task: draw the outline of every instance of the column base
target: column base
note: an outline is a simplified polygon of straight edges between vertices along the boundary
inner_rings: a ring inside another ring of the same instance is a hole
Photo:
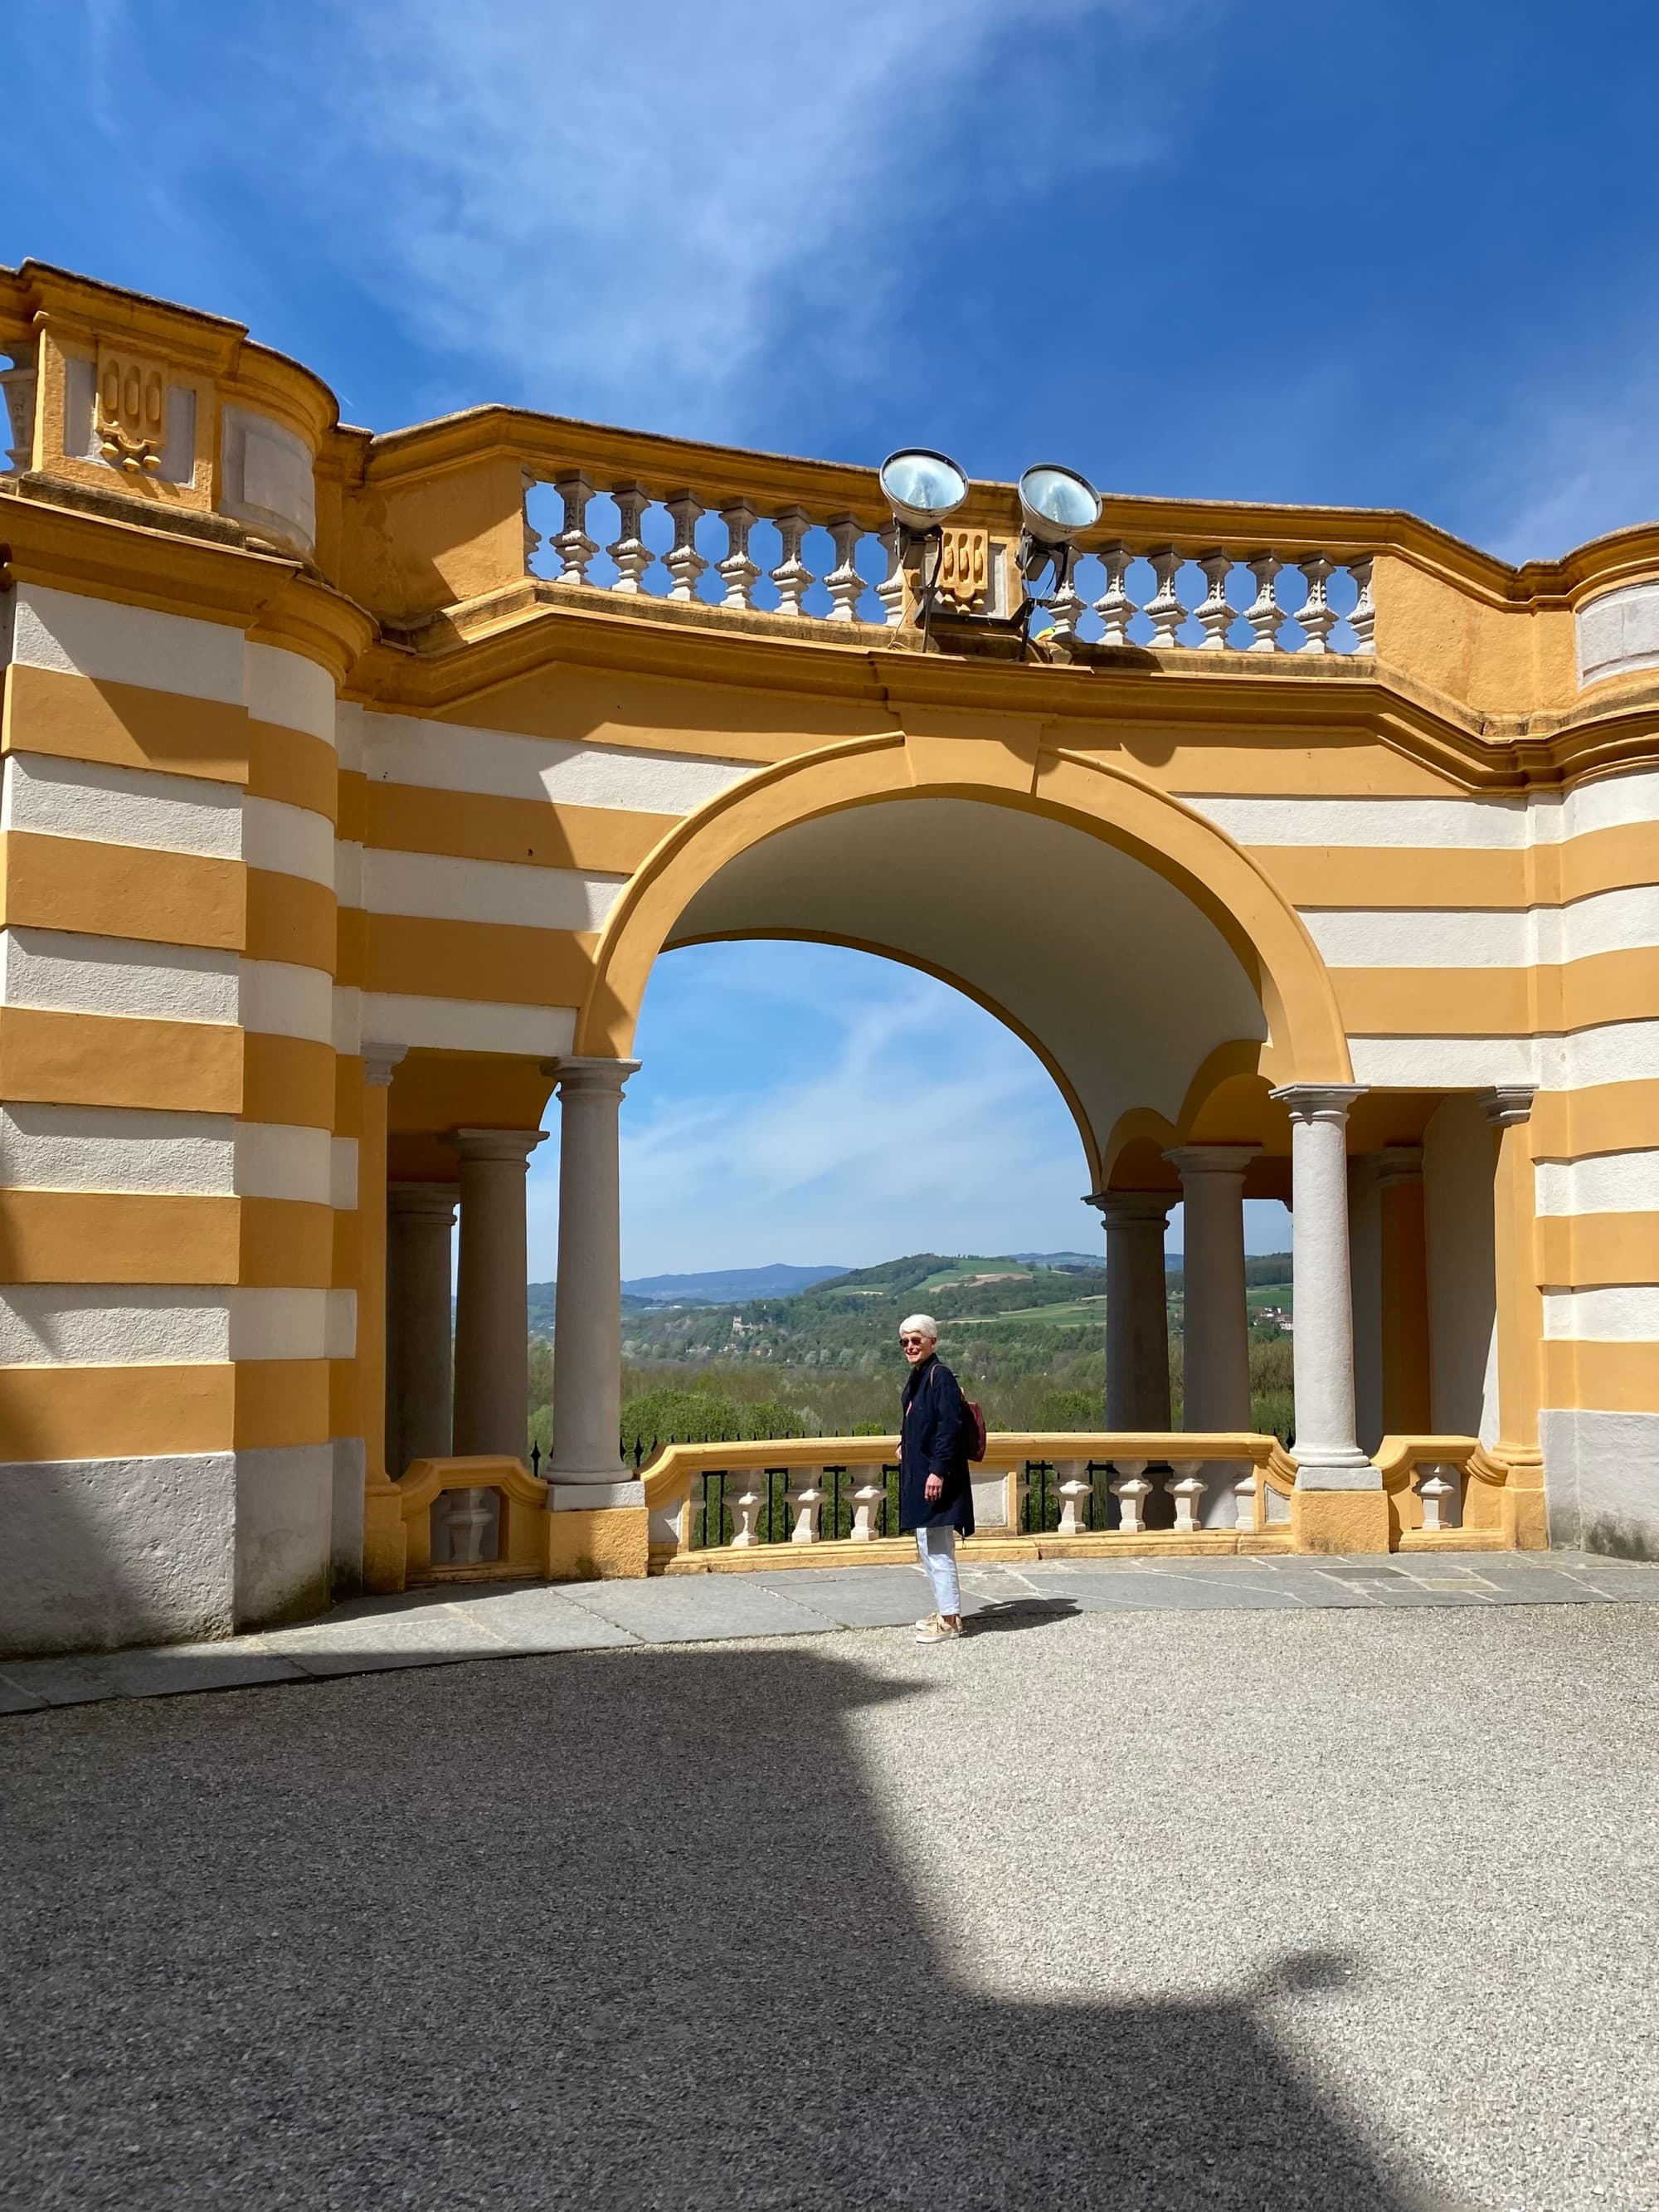
[[[551,1512],[639,1507],[645,1504],[644,1485],[641,1479],[617,1475],[599,1475],[590,1479],[550,1468],[548,1474],[548,1509]]]
[[[550,1582],[645,1578],[648,1570],[648,1511],[641,1503],[612,1505],[559,1504],[547,1514],[548,1550],[547,1574]],[[611,1486],[618,1489],[640,1491],[638,1483]]]
[[[1391,1550],[1388,1498],[1382,1487],[1304,1488],[1299,1481],[1291,1494],[1291,1521],[1293,1547],[1297,1553],[1331,1554],[1384,1553]]]

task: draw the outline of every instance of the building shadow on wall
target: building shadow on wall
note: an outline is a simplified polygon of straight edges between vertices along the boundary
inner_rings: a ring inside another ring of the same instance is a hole
[[[455,1666],[305,1686],[79,1709],[0,1725],[0,1758],[10,1770],[13,1998],[0,2033],[16,2089],[9,2166],[20,2203],[98,2208],[1049,2208],[1417,2212],[1447,2205],[1387,2166],[1274,2036],[1266,2002],[1340,1974],[1341,1961],[1292,1955],[1254,1996],[1180,2002],[1006,2001],[975,1984],[973,1927],[953,1924],[954,1868],[901,1866],[872,1777],[872,1706],[934,1693],[803,1648],[736,1653],[676,1650]],[[996,1773],[982,1782],[988,1823],[1003,1818]],[[1102,1863],[1134,1840],[1102,1837]]]

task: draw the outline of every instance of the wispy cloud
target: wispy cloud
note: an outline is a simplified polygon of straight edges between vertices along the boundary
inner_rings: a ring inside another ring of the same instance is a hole
[[[504,0],[352,0],[345,6],[300,0],[274,40],[264,6],[236,28],[258,75],[221,150],[251,168],[425,343],[471,359],[471,382],[551,410],[708,431],[720,404],[785,337],[851,373],[870,373],[877,331],[934,224],[961,221],[1054,173],[1145,161],[1157,149],[1158,102],[1127,82],[1065,68],[1069,44],[1114,40],[1126,65],[1209,0],[847,0],[826,14],[722,1],[696,9],[647,0],[623,14]],[[303,155],[271,170],[270,137]]]

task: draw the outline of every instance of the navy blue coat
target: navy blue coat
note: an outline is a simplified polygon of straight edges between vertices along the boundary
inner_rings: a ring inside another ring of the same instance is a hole
[[[956,1376],[933,1354],[909,1372],[903,1390],[901,1438],[900,1527],[906,1534],[923,1526],[951,1528],[965,1536],[974,1534],[975,1526],[963,1400]],[[935,1502],[928,1502],[924,1492],[927,1476],[937,1472],[944,1481],[943,1495]]]

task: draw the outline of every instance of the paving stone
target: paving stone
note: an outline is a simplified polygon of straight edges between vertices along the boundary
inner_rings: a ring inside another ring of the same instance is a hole
[[[566,1586],[573,1601],[646,1642],[665,1644],[833,1632],[839,1625],[830,1614],[812,1609],[805,1597],[787,1598],[767,1583],[748,1574],[718,1574],[704,1576],[663,1577],[643,1583],[623,1581]]]
[[[932,1611],[932,1593],[921,1571],[908,1568],[878,1569],[816,1571],[810,1570],[787,1571],[757,1580],[790,1602],[803,1604],[844,1628],[907,1626]],[[963,1614],[971,1615],[992,1601],[963,1590]]]
[[[95,1662],[96,1672],[110,1683],[115,1694],[131,1698],[206,1692],[305,1679],[304,1669],[269,1647],[262,1638],[246,1638],[230,1641],[134,1650],[102,1656]]]
[[[479,1631],[462,1608],[444,1605],[396,1613],[358,1614],[347,1620],[327,1620],[314,1625],[270,1632],[263,1639],[269,1650],[293,1662],[308,1675],[332,1675],[507,1656],[501,1643]]]
[[[11,1662],[7,1670],[10,1681],[48,1706],[58,1706],[100,1702],[121,1694],[102,1670],[102,1656],[51,1657]]]
[[[504,1655],[608,1648],[635,1641],[628,1632],[569,1599],[562,1586],[528,1585],[475,1599],[455,1609],[464,1612],[470,1627]]]
[[[13,1714],[48,1709],[49,1702],[45,1697],[32,1691],[9,1675],[0,1674],[0,1714]]]

